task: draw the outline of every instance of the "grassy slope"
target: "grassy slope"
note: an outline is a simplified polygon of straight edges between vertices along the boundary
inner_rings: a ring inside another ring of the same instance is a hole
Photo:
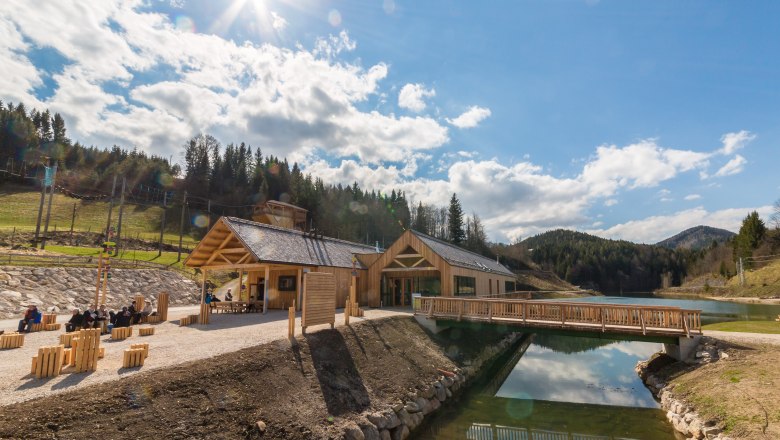
[[[118,258],[122,259],[146,261],[173,266],[181,268],[182,266],[181,262],[177,262],[178,252],[164,252],[158,258],[158,252],[154,251],[126,250],[120,254]],[[79,247],[71,246],[61,246],[49,245],[45,248],[49,251],[68,255],[87,256],[97,256],[101,250],[100,248]],[[182,262],[187,256],[187,254],[182,254]]]
[[[75,231],[100,231],[104,229],[107,221],[108,203],[85,201],[68,197],[61,194],[55,194],[53,201],[49,226],[50,230],[69,230],[74,206],[76,205]],[[13,229],[30,232],[35,230],[40,200],[40,192],[31,190],[25,187],[16,187],[6,186],[0,190],[0,231],[9,232]],[[123,236],[156,241],[159,237],[159,225],[162,209],[158,206],[150,207],[126,204],[124,208],[122,230]],[[178,243],[178,233],[166,232],[163,239],[167,242]],[[169,228],[178,225],[178,220],[169,217],[166,222]],[[192,237],[185,236],[183,240],[187,245],[196,242]],[[118,218],[118,208],[116,205],[112,217],[115,224]]]
[[[735,276],[730,279],[727,284],[731,291],[735,292],[735,296],[749,296],[753,297],[766,296],[780,296],[780,261],[775,262],[754,270],[750,269],[745,271],[745,286],[740,288],[739,281],[739,277]]]
[[[780,334],[780,322],[770,321],[733,321],[731,322],[726,322],[704,325],[702,330],[711,330],[735,332],[757,333],[772,334]]]

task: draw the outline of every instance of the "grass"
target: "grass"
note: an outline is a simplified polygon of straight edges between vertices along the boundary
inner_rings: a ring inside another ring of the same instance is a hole
[[[728,280],[727,286],[729,287],[740,296],[755,296],[755,297],[780,295],[780,260],[756,269],[747,269],[745,272],[745,286],[740,286],[740,281],[737,275]]]
[[[158,251],[144,251],[131,249],[120,253],[119,257],[113,257],[120,259],[146,261],[182,268],[182,262],[177,262],[178,252],[162,252],[162,255],[158,257]],[[97,256],[100,252],[102,248],[94,248],[50,245],[45,248],[50,251],[68,255],[81,256]],[[182,254],[182,261],[186,258],[187,254]]]
[[[734,332],[759,333],[770,334],[780,334],[780,322],[770,321],[732,321],[726,322],[703,325],[702,330],[712,330]]]
[[[109,203],[105,202],[87,201],[71,198],[61,194],[55,194],[52,203],[49,230],[66,231],[70,230],[74,204],[76,208],[74,232],[96,232],[105,230]],[[27,187],[15,187],[5,186],[0,193],[0,231],[10,233],[15,227],[17,231],[34,232],[36,224],[40,200],[40,192],[31,190]],[[163,209],[158,206],[147,206],[126,204],[123,211],[122,233],[124,237],[155,241],[159,240],[159,226]],[[168,210],[167,227],[177,229],[179,224],[178,210]],[[163,239],[166,243],[178,244],[178,234],[172,231],[165,231]],[[183,236],[183,244],[190,246],[198,241],[190,236]],[[118,200],[112,213],[112,222],[116,225],[118,218]],[[46,205],[44,205],[44,215],[46,211]]]

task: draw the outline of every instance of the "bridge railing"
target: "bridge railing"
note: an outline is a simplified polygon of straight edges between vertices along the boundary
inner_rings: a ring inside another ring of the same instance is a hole
[[[564,327],[586,327],[599,328],[604,332],[607,328],[636,329],[646,335],[649,328],[653,333],[670,332],[686,334],[701,333],[701,311],[661,306],[602,304],[569,302],[537,301],[485,298],[422,297],[414,303],[414,313],[422,313],[432,317],[439,317],[487,321],[491,322],[495,320],[527,324],[529,323],[553,325]]]

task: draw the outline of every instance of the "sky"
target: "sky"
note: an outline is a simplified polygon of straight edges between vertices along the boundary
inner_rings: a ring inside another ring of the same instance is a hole
[[[445,206],[456,192],[467,215],[478,214],[491,240],[510,243],[555,228],[575,229],[608,238],[653,243],[700,224],[737,231],[744,216],[756,209],[766,222],[780,196],[780,104],[780,28],[776,24],[780,2],[557,0],[553,1],[353,0],[3,0],[0,4],[0,99],[62,114],[70,138],[87,145],[136,148],[183,163],[183,143],[197,133],[210,133],[224,144],[242,142],[293,162],[329,183],[358,184],[366,190],[403,190],[410,201]]]

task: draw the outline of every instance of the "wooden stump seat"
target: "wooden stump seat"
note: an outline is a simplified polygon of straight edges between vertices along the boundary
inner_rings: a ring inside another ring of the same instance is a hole
[[[41,323],[45,325],[47,324],[51,324],[56,323],[56,321],[57,315],[52,313],[50,314],[43,314]]]
[[[158,296],[157,307],[157,313],[160,318],[161,322],[163,321],[167,321],[168,317],[169,294],[165,292],[161,292]]]
[[[37,355],[32,357],[31,373],[37,378],[43,378],[56,376],[60,374],[63,366],[64,353],[64,349],[63,345],[59,345],[55,346],[50,346],[40,347]]]
[[[24,345],[24,334],[16,332],[0,335],[0,349],[8,349],[19,348]]]
[[[186,326],[198,323],[198,321],[199,315],[191,315],[184,317],[180,318],[179,322],[179,326]]]
[[[132,326],[128,327],[112,328],[111,335],[111,340],[120,340],[125,339],[132,336]]]
[[[61,329],[62,324],[60,323],[46,323],[48,324],[44,324],[44,330],[47,331],[56,331]]]
[[[149,336],[154,335],[155,328],[153,327],[148,327],[146,328],[139,328],[139,336]]]
[[[151,324],[152,323],[159,323],[163,321],[161,316],[159,315],[151,315],[146,317],[146,322]]]
[[[45,328],[43,323],[39,323],[35,324],[31,324],[30,327],[30,332],[36,332],[43,331]]]

